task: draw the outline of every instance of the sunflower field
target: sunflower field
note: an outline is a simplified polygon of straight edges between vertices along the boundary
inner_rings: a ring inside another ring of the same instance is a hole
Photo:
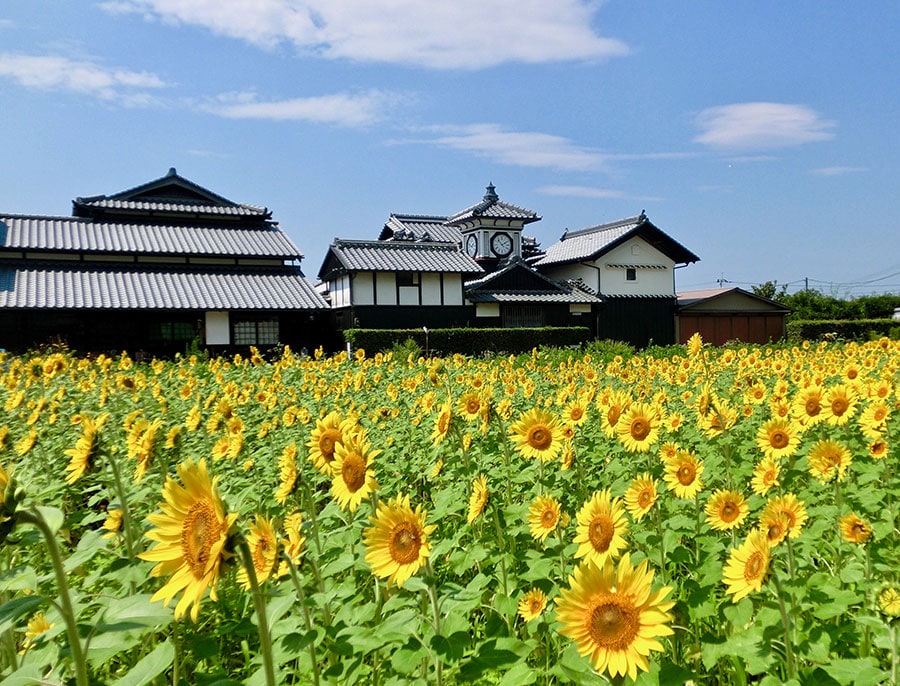
[[[0,676],[4,684],[549,684],[900,684],[900,554],[898,543],[900,412],[900,343],[895,341],[711,348],[695,337],[687,345],[607,360],[549,350],[487,360],[462,357],[393,359],[390,354],[284,355],[269,362],[255,350],[247,357],[136,362],[126,354],[85,358],[57,350],[0,356]]]

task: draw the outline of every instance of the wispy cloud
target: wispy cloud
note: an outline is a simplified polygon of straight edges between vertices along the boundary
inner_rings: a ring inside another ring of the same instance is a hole
[[[371,124],[383,118],[386,113],[403,96],[381,91],[373,90],[357,94],[342,93],[268,101],[258,101],[254,93],[232,93],[220,95],[211,102],[202,105],[201,109],[225,118],[288,121],[303,121],[353,127]]]
[[[413,141],[466,152],[499,163],[513,166],[547,168],[582,171],[604,168],[606,157],[601,152],[579,145],[564,137],[544,133],[507,131],[497,124],[483,123],[463,126],[437,126],[422,130],[434,133],[434,137]]]
[[[110,0],[100,6],[113,13],[135,12],[151,19],[203,27],[217,34],[269,48],[285,41],[305,52],[325,58],[412,65],[441,69],[478,69],[509,62],[540,63],[579,60],[599,60],[629,54],[624,42],[598,35],[592,27],[599,3],[593,0],[460,0],[449,2],[423,2],[419,0],[392,0],[383,3],[370,0],[257,0],[251,4],[243,0]]]
[[[623,199],[658,202],[661,198],[652,196],[630,194],[619,190],[577,185],[546,185],[538,188],[536,192],[547,195],[593,199]]]
[[[866,167],[844,166],[831,166],[812,170],[812,174],[823,176],[839,176],[847,174],[864,173],[870,170]]]
[[[162,89],[168,85],[155,74],[108,67],[91,61],[70,59],[58,56],[39,56],[10,53],[0,53],[0,76],[12,79],[25,88],[43,90],[66,91],[91,95],[107,101],[114,101],[127,106],[147,106],[155,102],[155,97],[146,91]]]
[[[713,107],[702,111],[696,118],[696,124],[702,132],[693,140],[717,149],[742,150],[767,149],[795,146],[806,143],[833,139],[835,122],[821,118],[817,112],[803,105],[763,102],[750,102]]]

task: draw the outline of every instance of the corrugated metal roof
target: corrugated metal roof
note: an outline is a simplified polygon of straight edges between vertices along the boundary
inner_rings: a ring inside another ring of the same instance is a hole
[[[327,309],[328,305],[298,268],[209,270],[195,271],[172,269],[154,269],[120,268],[116,266],[63,268],[49,263],[8,265],[0,264],[0,308],[57,309],[173,309],[225,310],[248,309],[277,310],[302,309]]]
[[[41,250],[141,254],[174,254],[247,257],[271,257],[285,259],[300,259],[303,255],[286,234],[274,224],[262,224],[258,227],[234,226],[180,226],[161,224],[96,222],[88,219],[67,217],[25,216],[0,216],[0,248],[27,250]]]
[[[483,269],[472,259],[460,251],[455,243],[419,241],[359,241],[337,239],[329,249],[345,270],[352,271],[395,271],[466,273],[482,273]]]
[[[499,292],[472,291],[466,293],[466,298],[472,302],[496,302],[505,303],[509,302],[524,303],[570,303],[593,304],[602,302],[600,298],[578,290],[573,290],[568,292],[548,291],[521,291]]]
[[[535,263],[537,267],[589,259],[595,256],[617,240],[637,227],[642,221],[640,216],[623,219],[618,221],[574,231],[567,231],[559,241],[546,248],[545,255]]]
[[[265,217],[269,215],[267,208],[244,204],[226,206],[201,203],[120,200],[104,197],[97,199],[79,199],[77,204],[87,207],[140,212],[160,212],[184,214],[197,214],[227,216]]]

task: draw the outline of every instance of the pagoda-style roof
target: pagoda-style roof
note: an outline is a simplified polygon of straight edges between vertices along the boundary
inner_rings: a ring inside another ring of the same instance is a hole
[[[378,240],[387,240],[398,237],[411,237],[417,240],[421,239],[442,242],[461,243],[462,237],[458,227],[446,225],[447,217],[443,216],[404,214],[392,213],[382,230]]]
[[[481,222],[485,220],[504,220],[508,223],[522,225],[540,220],[542,218],[532,211],[500,200],[493,183],[486,186],[486,193],[481,201],[455,214],[447,219],[447,225],[458,226],[473,222]]]
[[[319,278],[323,280],[334,274],[361,271],[405,272],[435,272],[473,274],[479,274],[484,271],[475,261],[460,251],[457,243],[408,239],[377,241],[335,239],[328,252],[319,273]]]
[[[553,265],[595,260],[632,237],[638,236],[678,264],[685,264],[698,261],[699,257],[671,238],[648,220],[643,211],[640,215],[574,231],[566,231],[558,242],[547,247],[544,256],[533,264],[538,268]]]
[[[266,220],[270,219],[271,212],[263,207],[233,202],[177,174],[175,168],[170,168],[165,176],[124,191],[110,195],[100,195],[76,198],[73,202],[73,214],[78,217],[104,218],[120,215],[161,215],[171,219],[196,219],[202,217]]]

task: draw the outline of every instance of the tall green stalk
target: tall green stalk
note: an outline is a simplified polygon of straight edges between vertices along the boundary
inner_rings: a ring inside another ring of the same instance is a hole
[[[251,589],[255,612],[257,616],[257,625],[267,686],[276,686],[271,634],[269,629],[265,598],[258,583],[252,556],[248,545],[242,537],[238,543],[243,565],[246,570]]]

